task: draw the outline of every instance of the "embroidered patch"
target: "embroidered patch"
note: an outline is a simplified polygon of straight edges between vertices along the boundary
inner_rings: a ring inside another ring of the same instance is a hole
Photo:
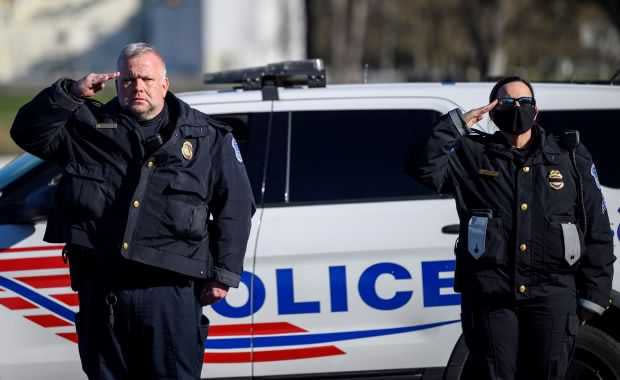
[[[595,181],[595,183],[599,190],[602,191],[600,181],[598,177],[597,170],[594,163],[593,163],[591,167],[591,174]]]
[[[243,163],[243,161],[241,153],[238,145],[235,139],[233,137],[232,142],[232,147],[235,153],[236,159],[239,161],[237,162]]]
[[[591,167],[591,174],[594,180],[597,187],[601,193],[602,202],[601,203],[601,211],[604,215],[607,211],[607,205],[602,193],[602,189],[595,164],[593,163]]]
[[[555,190],[559,190],[563,188],[564,186],[563,176],[559,170],[554,170],[549,171],[548,179],[550,187]]]
[[[187,160],[191,160],[193,156],[193,146],[191,142],[189,141],[185,141],[182,146],[181,151],[183,157]]]

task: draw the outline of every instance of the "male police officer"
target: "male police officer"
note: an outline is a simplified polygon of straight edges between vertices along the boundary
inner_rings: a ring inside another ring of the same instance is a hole
[[[419,157],[415,171],[418,178],[440,191],[454,193],[460,221],[460,231],[456,249],[455,290],[462,292],[462,325],[474,370],[473,379],[563,379],[572,356],[579,316],[583,322],[594,315],[603,313],[609,301],[614,259],[609,220],[592,160],[585,147],[575,140],[561,139],[548,135],[536,122],[537,110],[532,87],[527,81],[517,77],[509,77],[497,82],[490,95],[490,104],[463,114],[458,110],[451,111],[439,120],[425,149]],[[500,130],[494,134],[475,133],[469,128],[487,113]]]
[[[133,43],[124,48],[118,59],[118,73],[90,74],[77,81],[62,78],[20,109],[11,131],[12,137],[24,149],[44,159],[58,163],[64,170],[57,194],[57,208],[49,218],[45,239],[49,242],[66,242],[73,284],[79,294],[80,308],[76,321],[82,367],[90,379],[196,379],[200,377],[207,323],[201,312],[202,306],[224,298],[229,288],[238,286],[254,205],[249,183],[238,147],[231,133],[204,114],[192,109],[168,91],[169,84],[163,59],[153,47],[144,43]],[[89,99],[111,79],[116,79],[117,98],[104,105]]]

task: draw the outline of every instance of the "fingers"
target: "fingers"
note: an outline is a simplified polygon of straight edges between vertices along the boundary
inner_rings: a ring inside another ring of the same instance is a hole
[[[495,100],[490,103],[487,105],[479,109],[482,114],[486,114],[487,113],[495,107],[498,101],[496,98]]]
[[[118,72],[115,72],[111,73],[102,73],[100,74],[92,73],[87,76],[88,80],[92,86],[93,85],[101,84],[110,80],[118,78],[121,74]]]

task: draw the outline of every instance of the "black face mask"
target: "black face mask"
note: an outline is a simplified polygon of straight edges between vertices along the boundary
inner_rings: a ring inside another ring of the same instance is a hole
[[[523,133],[529,130],[533,127],[536,114],[535,107],[530,105],[523,105],[519,107],[513,107],[506,109],[494,109],[492,112],[491,117],[493,121],[501,131],[516,135]]]

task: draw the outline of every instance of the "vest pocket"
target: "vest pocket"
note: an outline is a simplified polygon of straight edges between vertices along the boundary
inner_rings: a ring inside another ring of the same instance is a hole
[[[190,240],[201,240],[205,238],[207,234],[207,230],[208,210],[206,202],[206,187],[197,179],[183,173],[177,173],[175,179],[171,180],[165,192],[166,200],[166,225],[170,229],[174,236]]]
[[[97,166],[71,163],[64,168],[64,175],[60,186],[60,193],[65,205],[69,207],[69,211],[76,219],[97,219],[101,217],[110,199],[109,189],[105,183],[105,178],[102,167]]]

